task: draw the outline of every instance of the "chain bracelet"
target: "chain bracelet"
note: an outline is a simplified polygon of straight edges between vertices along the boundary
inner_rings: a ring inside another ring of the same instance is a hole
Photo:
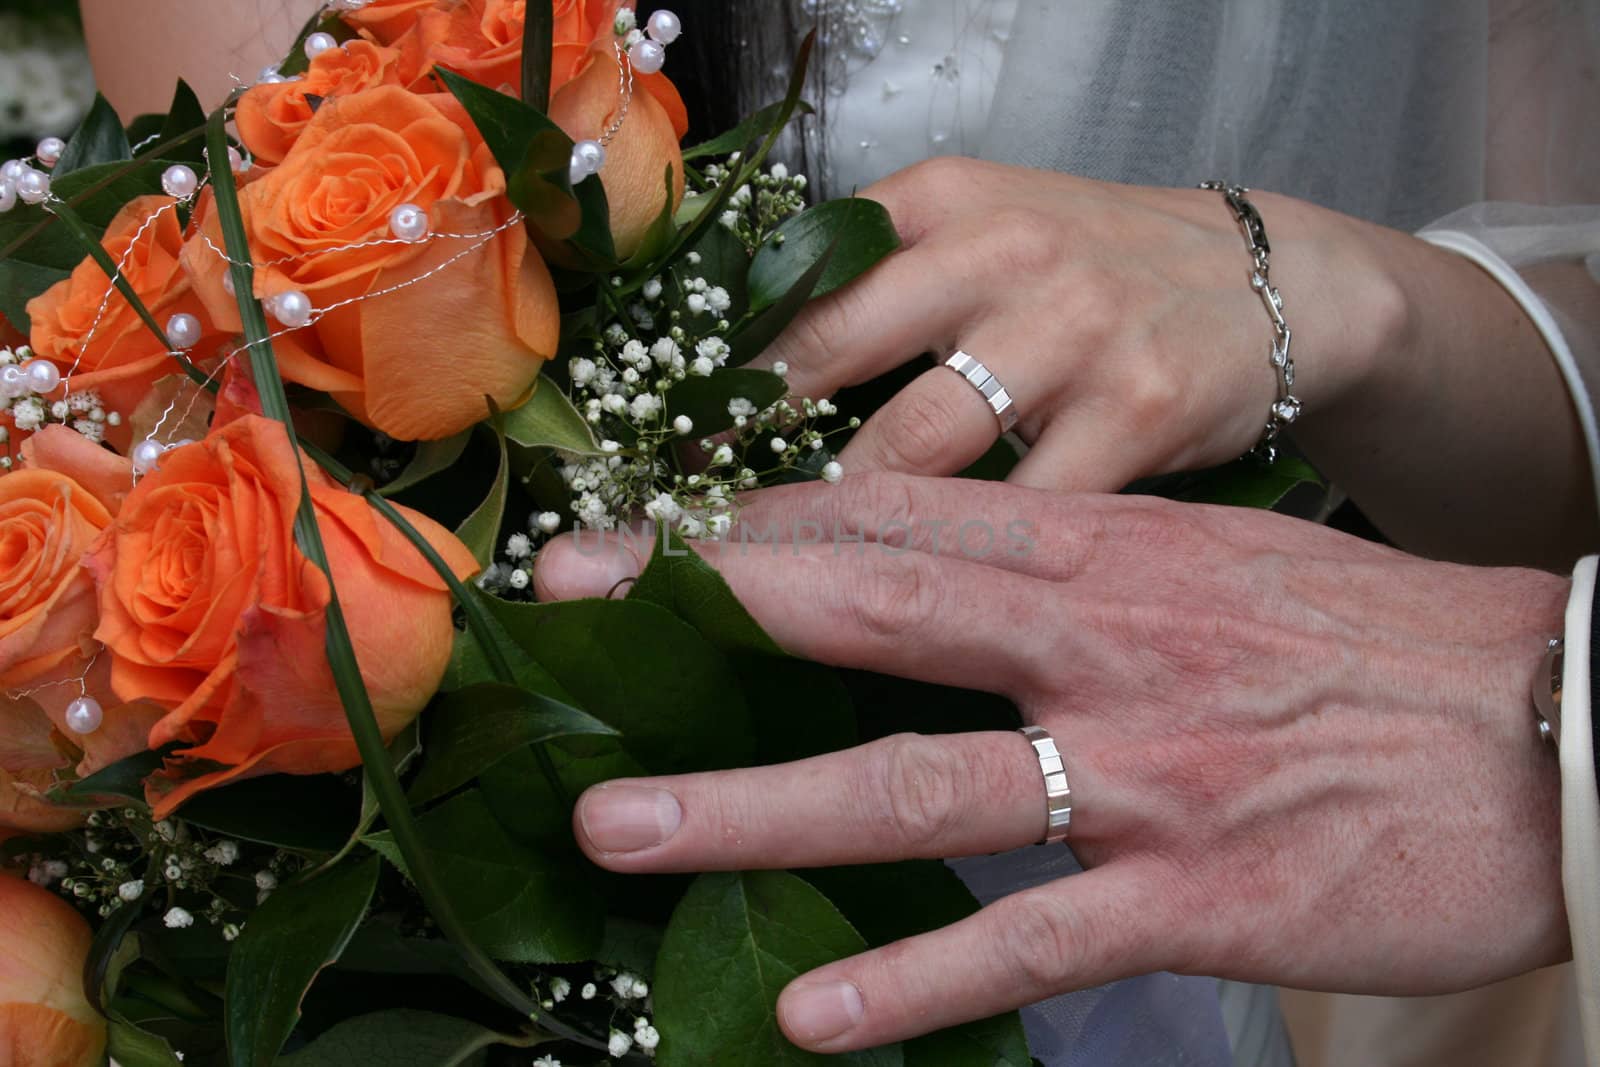
[[[1247,198],[1250,189],[1213,180],[1200,183],[1200,189],[1222,193],[1240,225],[1253,261],[1251,286],[1260,296],[1273,325],[1270,359],[1278,380],[1277,399],[1271,407],[1262,436],[1252,453],[1270,464],[1277,458],[1277,439],[1296,421],[1301,411],[1301,402],[1292,392],[1295,380],[1295,367],[1291,353],[1292,332],[1285,320],[1281,292],[1270,284],[1270,246],[1261,215]]]

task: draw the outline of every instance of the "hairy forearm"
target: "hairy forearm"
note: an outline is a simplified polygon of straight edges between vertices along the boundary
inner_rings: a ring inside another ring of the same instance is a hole
[[[218,106],[235,84],[234,76],[249,82],[263,66],[278,62],[293,42],[297,30],[319,6],[319,0],[214,0],[200,5],[173,0],[82,0],[81,7],[95,76],[101,91],[123,117],[166,110],[179,77],[190,83],[206,108]]]
[[[1294,439],[1396,544],[1420,554],[1465,562],[1530,565],[1565,572],[1576,558],[1600,545],[1589,459],[1570,394],[1538,331],[1503,287],[1468,260],[1412,237],[1278,199],[1274,202],[1291,236],[1275,265],[1287,299],[1346,303],[1329,319],[1350,343],[1330,350],[1307,337],[1313,357],[1339,362],[1327,372],[1339,383],[1299,422]],[[1327,254],[1346,273],[1367,269],[1368,279],[1337,278],[1309,258],[1342,244],[1363,249],[1354,260]],[[1301,362],[1303,377],[1323,371],[1316,362]],[[1293,239],[1300,234],[1318,235],[1306,244]]]

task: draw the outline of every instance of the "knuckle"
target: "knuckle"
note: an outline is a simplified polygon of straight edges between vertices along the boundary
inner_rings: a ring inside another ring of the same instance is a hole
[[[958,417],[953,405],[945,394],[914,385],[899,396],[880,416],[886,421],[879,438],[879,451],[892,469],[913,471],[924,469],[949,446],[953,428]]]
[[[896,556],[877,554],[859,572],[857,593],[851,600],[856,623],[863,633],[877,639],[899,639],[908,631],[914,632],[937,616],[940,598],[939,581],[930,559],[919,554]]]
[[[958,754],[934,739],[908,734],[887,739],[883,744],[874,773],[878,781],[879,796],[886,795],[895,833],[900,841],[919,854],[936,850],[960,824],[964,800],[970,796],[968,771]]]
[[[919,186],[934,194],[954,192],[969,185],[972,177],[972,165],[969,160],[956,156],[936,156],[913,165],[907,176]]]
[[[996,950],[1001,973],[1016,987],[1040,997],[1063,990],[1074,970],[1081,969],[1087,962],[1084,924],[1074,921],[1071,910],[1034,895],[1022,894],[1001,901],[991,907],[1000,909]]]
[[[987,236],[986,246],[995,259],[993,266],[997,270],[1026,277],[1036,277],[1053,271],[1062,260],[1069,243],[1067,228],[1061,221],[1047,214],[1009,205],[1000,208],[984,220],[984,232]]]
[[[917,528],[916,516],[917,508],[912,482],[903,475],[881,471],[872,471],[844,481],[836,490],[845,490],[842,506],[848,514],[862,517],[863,523],[872,525],[873,529],[865,531],[876,541],[892,548],[906,548],[911,546],[912,536]]]

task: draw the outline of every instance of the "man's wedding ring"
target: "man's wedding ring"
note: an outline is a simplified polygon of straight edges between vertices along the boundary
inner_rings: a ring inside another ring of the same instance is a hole
[[[1000,382],[981,361],[962,351],[958,351],[945,361],[944,365],[957,372],[981,394],[998,419],[1002,433],[1010,433],[1020,418],[1011,396]]]
[[[1044,781],[1046,793],[1046,827],[1040,845],[1061,843],[1068,838],[1072,813],[1072,796],[1062,758],[1050,733],[1036,726],[1027,726],[1018,731],[1030,742],[1035,752]]]

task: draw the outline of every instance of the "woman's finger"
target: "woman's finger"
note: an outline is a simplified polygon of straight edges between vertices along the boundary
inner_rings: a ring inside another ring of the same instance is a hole
[[[1135,861],[1120,862],[1006,897],[959,923],[818,969],[792,982],[779,998],[778,1017],[787,1036],[799,1046],[823,1053],[837,1053],[884,1045],[1005,1012],[1061,994],[1167,968],[1183,958],[1182,944],[1189,935],[1165,895],[1160,872]]]
[[[1065,607],[1048,583],[974,562],[864,544],[825,544],[820,530],[815,543],[699,542],[695,550],[722,573],[740,600],[779,645],[794,655],[836,666],[871,670],[923,681],[1015,696],[1037,690],[1062,656],[1061,635],[1072,631]],[[597,535],[565,536],[544,547],[535,569],[535,584],[542,597],[556,599],[606,596],[617,584],[641,573],[643,553],[611,537],[600,543]]]
[[[1129,428],[1108,422],[1103,407],[1078,406],[1067,409],[1052,422],[1007,477],[1010,484],[1034,489],[1080,493],[1116,493],[1148,471],[1147,454],[1129,445]]]
[[[936,476],[956,475],[983,456],[1000,435],[999,421],[983,395],[962,377],[946,367],[934,367],[912,381],[864,423],[839,458],[851,472],[889,471]]]
[[[787,377],[793,395],[814,398],[828,397],[844,387],[868,381],[926,353],[946,349],[979,310],[977,289],[962,268],[962,263],[929,247],[920,246],[893,254],[851,284],[807,305],[777,340],[749,365],[767,370],[780,361],[788,365]]]
[[[589,789],[577,804],[573,824],[581,847],[597,864],[624,873],[805,868],[996,853],[1037,843],[1047,827],[1046,796],[1038,760],[1029,742],[1015,731],[934,737],[899,735],[847,751],[777,766],[649,779],[617,780]],[[1086,778],[1073,784],[1080,790],[1090,788]]]

